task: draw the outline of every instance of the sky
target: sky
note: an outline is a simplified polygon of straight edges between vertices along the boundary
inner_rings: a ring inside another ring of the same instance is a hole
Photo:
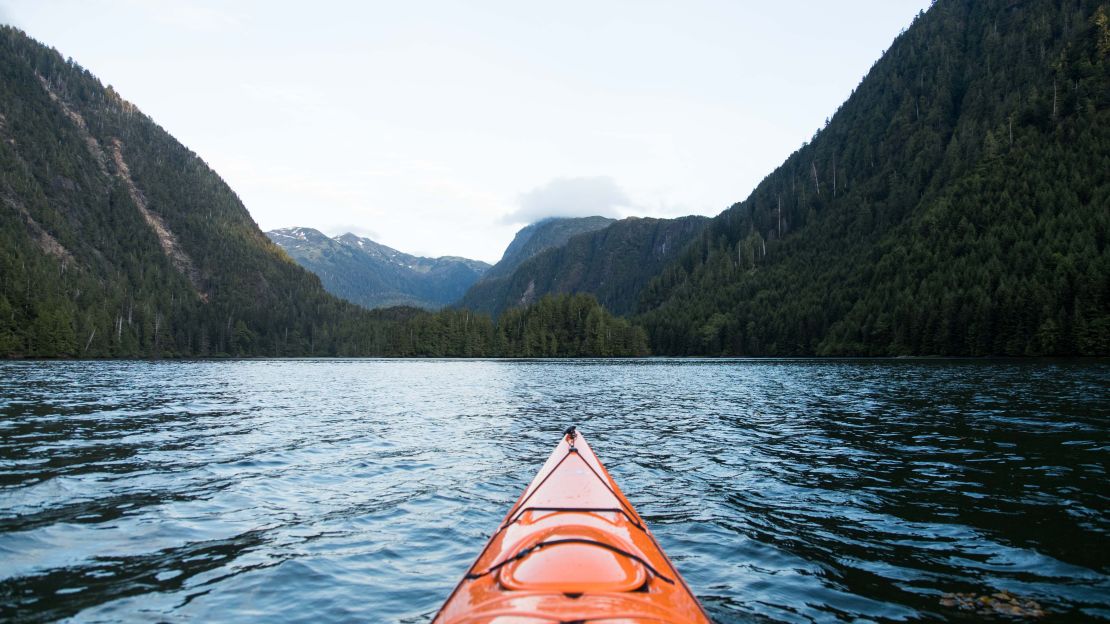
[[[0,0],[0,21],[14,25],[92,71],[207,162],[234,189],[262,229],[307,225],[334,236],[350,231],[409,253],[431,256],[454,255],[495,262],[520,226],[550,216],[672,217],[690,214],[714,215],[747,196],[757,183],[824,124],[896,37],[931,0],[761,1],[738,0],[521,2],[517,0],[315,2],[143,0]]]

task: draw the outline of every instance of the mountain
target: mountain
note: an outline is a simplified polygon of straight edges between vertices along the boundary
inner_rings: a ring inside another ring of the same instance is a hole
[[[502,277],[483,280],[472,286],[458,305],[466,308],[495,315],[513,307],[531,304],[544,295],[558,293],[590,293],[606,308],[617,315],[635,311],[642,289],[665,266],[676,258],[687,243],[698,234],[708,221],[705,217],[690,216],[676,219],[630,218],[614,222],[604,228],[574,235],[560,245],[553,245],[520,262],[512,271]]]
[[[487,280],[505,277],[511,274],[522,262],[546,249],[562,245],[574,235],[599,230],[609,226],[615,220],[599,216],[576,218],[564,218],[558,217],[545,219],[529,225],[519,230],[505,251],[501,259],[486,272],[482,279]]]
[[[517,313],[510,326],[495,324],[489,316],[453,309],[432,313],[407,306],[370,311],[326,293],[317,277],[295,263],[259,229],[233,191],[202,160],[86,70],[11,27],[0,27],[0,357],[337,356],[493,357],[518,354],[550,356],[630,356],[646,352],[643,330],[611,316],[592,297],[551,297]],[[334,244],[421,267],[429,274],[451,274],[437,263],[444,262],[475,271],[482,265],[461,259],[421,260],[355,237],[345,236]]]
[[[362,238],[350,233],[331,238],[312,228],[295,227],[270,231],[267,236],[286,251],[296,262],[318,276],[327,292],[368,308],[375,308],[406,305],[429,309],[437,309],[456,302],[491,266],[483,262],[456,257],[424,258],[403,253],[366,238]]]
[[[123,356],[330,353],[357,344],[366,349],[374,318],[327,294],[316,277],[297,266],[259,230],[236,195],[205,163],[110,87],[104,87],[91,73],[11,27],[0,27],[0,356]]]
[[[654,353],[716,355],[1110,355],[1110,6],[1101,1],[938,0],[893,43],[827,124],[756,187],[750,196],[691,233],[679,228],[656,265],[653,238],[671,225],[646,221],[618,227],[607,219],[550,221],[527,227],[472,290],[490,287],[491,310],[550,291],[596,292],[605,304],[624,311],[634,291],[639,303],[632,321],[647,331]],[[89,72],[10,27],[0,28],[0,356],[319,355],[470,355],[516,353],[504,342],[512,328],[465,309],[428,314],[408,307],[370,312],[325,293],[319,279],[298,266],[259,230],[235,194],[203,161]],[[581,333],[609,327],[577,316],[604,313],[588,301],[557,300],[532,306],[534,330],[517,336],[531,353],[550,353],[551,341],[565,340],[545,324],[569,309],[576,321],[572,342],[589,351]]]
[[[1110,7],[1100,0],[1049,2],[939,0],[896,39],[826,126],[759,184],[750,196],[715,218],[678,261],[666,268],[644,291],[638,321],[649,331],[653,351],[668,354],[749,355],[979,355],[1110,354]]]

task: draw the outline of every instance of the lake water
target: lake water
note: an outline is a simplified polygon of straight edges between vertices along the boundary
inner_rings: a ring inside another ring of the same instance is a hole
[[[836,361],[478,361],[282,360],[277,361],[0,363],[0,621],[153,621],[428,622],[570,424],[577,424],[716,621],[944,620],[972,615],[945,601],[944,594],[1005,592],[1037,603],[1053,621],[1110,618],[1110,363],[1098,362]]]

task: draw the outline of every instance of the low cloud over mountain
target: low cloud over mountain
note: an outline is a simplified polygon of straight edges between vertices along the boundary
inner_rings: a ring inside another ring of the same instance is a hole
[[[518,209],[502,218],[503,223],[510,224],[533,223],[549,217],[574,217],[601,216],[615,218],[620,216],[619,208],[633,206],[630,199],[611,177],[605,176],[591,177],[559,178],[521,195],[518,200]]]

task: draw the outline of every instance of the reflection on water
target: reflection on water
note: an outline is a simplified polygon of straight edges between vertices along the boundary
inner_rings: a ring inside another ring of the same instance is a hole
[[[1110,365],[1101,362],[787,361],[338,361],[0,363],[0,620],[45,621],[79,615],[80,621],[246,620],[427,622],[570,423],[577,423],[717,621],[786,621],[950,619],[961,615],[950,596],[1001,593],[1035,601],[1056,619],[1110,618],[1110,525],[1106,468],[1110,460]]]

